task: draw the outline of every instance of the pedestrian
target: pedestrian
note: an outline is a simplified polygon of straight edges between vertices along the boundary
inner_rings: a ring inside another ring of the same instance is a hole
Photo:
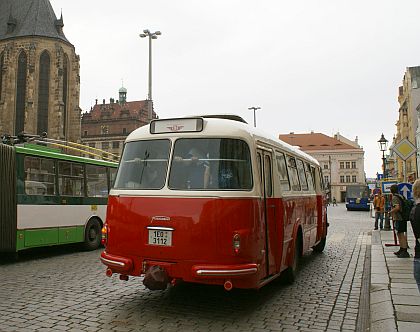
[[[332,206],[337,206],[337,202],[335,197],[333,197]]]
[[[413,196],[415,201],[415,205],[412,210],[410,214],[410,219],[413,231],[415,238],[415,251],[413,267],[414,275],[419,291],[420,293],[420,181],[418,178],[413,185]]]
[[[400,248],[397,252],[393,253],[399,258],[409,258],[410,256],[407,250],[407,234],[406,236],[407,228],[407,221],[404,221],[402,215],[402,199],[398,195],[398,186],[395,184],[389,188],[392,194],[392,198],[391,205],[392,209],[390,210],[393,220],[394,228],[394,232],[396,229],[398,240],[399,240]]]
[[[381,231],[383,228],[384,211],[385,203],[385,199],[380,190],[379,190],[377,194],[375,194],[375,197],[373,203],[375,211],[375,220],[374,229],[378,231],[378,220],[380,220],[379,226]]]

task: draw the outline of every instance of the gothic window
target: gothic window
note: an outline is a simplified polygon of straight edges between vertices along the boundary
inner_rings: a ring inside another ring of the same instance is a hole
[[[37,133],[41,134],[44,132],[48,132],[48,115],[49,93],[49,89],[50,67],[50,57],[47,51],[45,51],[41,54],[40,61],[39,81],[38,86],[38,106],[37,129]]]
[[[106,135],[109,134],[109,127],[106,125],[102,125],[101,127],[101,131],[102,135]]]
[[[27,56],[25,52],[21,51],[18,58],[17,78],[16,99],[15,125],[15,135],[23,131],[24,131],[24,122],[25,112],[26,94],[27,72]]]
[[[63,88],[62,92],[63,110],[63,115],[62,113],[63,119],[63,135],[66,136],[67,132],[66,130],[67,126],[67,120],[68,114],[67,110],[68,104],[68,79],[69,61],[67,55],[64,56],[63,67]]]
[[[0,102],[2,99],[2,90],[3,74],[4,57],[4,53],[1,53],[0,56]]]

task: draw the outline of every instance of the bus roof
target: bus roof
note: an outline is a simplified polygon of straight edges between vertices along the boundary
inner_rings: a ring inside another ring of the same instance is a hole
[[[18,145],[14,146],[17,153],[36,156],[53,158],[54,159],[70,161],[78,162],[87,164],[91,164],[95,165],[113,167],[117,167],[118,163],[114,162],[95,159],[78,156],[66,154],[61,152],[57,149],[47,147],[39,145],[31,144],[26,144],[18,146]]]
[[[215,114],[208,117],[205,115],[200,115],[200,116],[184,118],[170,119],[158,119],[153,121],[179,120],[180,124],[184,119],[203,118],[203,126],[202,130],[194,132],[182,132],[178,131],[152,134],[150,130],[150,125],[148,125],[138,128],[128,135],[126,142],[135,141],[143,139],[151,139],[172,137],[173,138],[181,136],[187,138],[207,136],[205,137],[230,137],[241,138],[247,141],[254,141],[258,144],[259,142],[269,144],[282,150],[299,156],[317,165],[319,165],[317,160],[300,149],[278,139],[276,136],[268,134],[239,120],[230,116],[221,115],[218,118]]]

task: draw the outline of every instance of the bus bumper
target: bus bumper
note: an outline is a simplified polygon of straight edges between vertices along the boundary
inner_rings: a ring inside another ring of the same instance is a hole
[[[101,253],[101,257],[100,258],[102,263],[110,268],[113,272],[124,273],[128,273],[132,270],[133,266],[133,261],[129,258],[113,255],[109,254],[105,251]]]
[[[243,264],[239,265],[196,265],[192,267],[192,272],[195,277],[232,277],[252,275],[256,274],[258,270],[257,264]]]

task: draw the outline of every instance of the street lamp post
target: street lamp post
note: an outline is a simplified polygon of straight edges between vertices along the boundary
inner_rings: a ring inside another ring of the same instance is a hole
[[[385,181],[385,179],[387,171],[386,168],[386,161],[385,152],[387,151],[387,147],[388,141],[384,136],[383,132],[382,134],[379,140],[378,140],[380,151],[382,151],[383,172],[383,177]],[[389,215],[388,200],[388,195],[384,193],[383,194],[385,198],[385,209],[384,213],[385,215],[385,219],[384,230],[391,230],[390,223]]]
[[[145,29],[142,34],[138,35],[142,38],[149,37],[149,63],[148,84],[148,121],[150,122],[152,119],[152,39],[157,39],[157,36],[161,35],[160,31],[151,32],[147,29]]]
[[[261,107],[253,107],[255,106],[247,108],[250,110],[253,110],[254,114],[254,127],[256,127],[256,110],[261,109]]]

